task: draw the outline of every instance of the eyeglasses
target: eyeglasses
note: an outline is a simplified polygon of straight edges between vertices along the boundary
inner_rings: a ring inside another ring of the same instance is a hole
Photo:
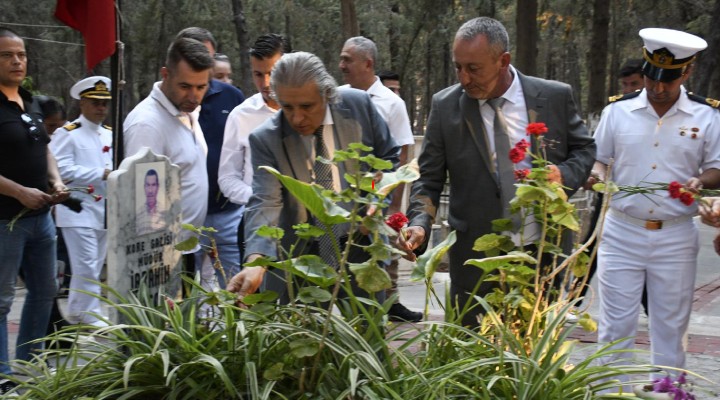
[[[23,121],[28,127],[28,133],[33,140],[38,141],[40,137],[40,132],[38,127],[33,119],[29,114],[25,113],[20,116]]]

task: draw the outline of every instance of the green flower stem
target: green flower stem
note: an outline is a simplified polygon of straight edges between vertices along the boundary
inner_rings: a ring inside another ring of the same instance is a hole
[[[339,261],[338,278],[334,285],[331,299],[328,306],[328,315],[332,315],[332,310],[336,303],[341,285],[345,284],[347,293],[353,297],[351,286],[349,282],[346,265],[348,256],[353,242],[354,233],[357,228],[357,223],[356,218],[359,208],[359,203],[354,201],[352,210],[350,214],[350,228],[348,232],[348,239],[346,243],[344,251],[341,253],[338,241],[332,231],[331,227],[324,226],[326,233],[332,238],[333,248]],[[323,325],[322,335],[318,345],[318,350],[314,358],[310,381],[314,383],[318,373],[322,352],[326,344],[326,341],[330,331],[331,325],[331,318],[327,318]],[[356,182],[360,182],[361,178],[358,167],[355,176]],[[353,314],[357,311],[355,302],[350,302]],[[354,190],[359,191],[358,186]]]

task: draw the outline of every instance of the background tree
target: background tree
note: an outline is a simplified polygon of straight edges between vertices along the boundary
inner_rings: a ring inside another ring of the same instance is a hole
[[[587,110],[590,114],[599,114],[606,104],[605,93],[605,83],[607,79],[608,42],[610,1],[602,0],[593,0],[592,33],[590,43],[590,50],[588,54],[589,87],[588,91]]]
[[[159,74],[169,42],[179,30],[188,26],[201,26],[212,31],[219,43],[218,50],[228,55],[232,61],[236,84],[249,96],[255,92],[250,80],[246,48],[258,35],[271,32],[287,35],[295,50],[314,52],[325,62],[330,72],[342,83],[337,63],[345,36],[358,34],[374,39],[379,49],[378,68],[395,70],[401,77],[404,97],[416,134],[423,133],[432,94],[456,82],[450,49],[454,33],[463,22],[480,15],[495,17],[506,26],[511,37],[513,62],[523,73],[532,73],[532,62],[537,76],[571,83],[581,111],[601,109],[609,95],[618,93],[616,81],[618,67],[629,58],[639,58],[642,42],[636,33],[643,27],[664,27],[688,31],[707,39],[711,47],[700,55],[695,73],[687,85],[690,90],[709,97],[720,97],[720,72],[717,67],[720,37],[720,25],[712,22],[720,19],[720,6],[714,0],[658,0],[643,2],[628,0],[367,0],[360,1],[309,0],[123,0],[121,12],[123,30],[125,95],[123,109],[127,113],[150,91]],[[53,19],[56,0],[35,0],[31,2],[5,2],[0,23],[16,30],[25,38],[30,56],[29,69],[33,89],[62,99],[72,112],[77,107],[68,95],[69,87],[85,75],[82,37]],[[344,33],[344,18],[354,18],[357,33]],[[93,72],[110,75],[109,61],[105,61]],[[536,44],[527,35],[534,26],[537,30]],[[596,43],[607,43],[607,51],[599,51]],[[606,31],[593,18],[605,21]],[[595,68],[605,64],[604,71]]]
[[[516,56],[513,63],[520,71],[527,75],[536,75],[537,56],[538,52],[537,47],[538,34],[537,25],[537,17],[538,5],[537,0],[518,0],[518,5],[515,19],[517,28],[516,49]]]

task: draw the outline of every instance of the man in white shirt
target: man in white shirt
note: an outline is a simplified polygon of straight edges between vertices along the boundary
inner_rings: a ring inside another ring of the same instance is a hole
[[[241,104],[233,109],[229,115],[226,123],[218,173],[218,183],[221,190],[230,201],[237,204],[245,205],[252,194],[252,185],[253,173],[250,155],[249,136],[253,130],[276,113],[280,106],[270,95],[270,73],[277,60],[284,54],[292,51],[288,41],[282,36],[275,34],[266,34],[258,37],[249,53],[253,80],[258,93],[248,98]],[[242,219],[238,231],[238,243],[241,250],[240,259],[243,260],[244,239]]]
[[[173,41],[168,50],[165,66],[161,70],[162,81],[155,83],[150,94],[131,111],[124,122],[125,135],[124,140],[126,157],[136,153],[143,147],[149,147],[154,153],[168,156],[172,163],[180,166],[181,204],[183,222],[197,226],[202,226],[206,216],[208,204],[207,194],[209,189],[206,163],[207,147],[198,119],[199,106],[208,87],[211,73],[214,62],[206,46],[197,40],[186,38],[180,38]],[[194,263],[191,257],[186,257],[187,272],[194,274]],[[186,230],[180,233],[179,242],[190,236]]]
[[[371,40],[361,36],[351,38],[346,41],[341,51],[339,66],[347,86],[367,92],[376,108],[387,124],[391,134],[401,148],[400,159],[400,165],[406,165],[409,146],[415,144],[405,104],[403,100],[391,90],[385,86],[375,74],[375,65],[377,57],[377,49],[375,43]],[[388,313],[391,320],[402,321],[419,322],[422,318],[422,313],[411,311],[401,304],[399,300],[392,306]],[[390,276],[392,283],[392,287],[386,291],[386,296],[391,296],[397,293],[398,265],[398,259],[393,259],[386,270]],[[400,185],[393,193],[392,201],[386,214],[391,215],[401,211],[404,186]]]

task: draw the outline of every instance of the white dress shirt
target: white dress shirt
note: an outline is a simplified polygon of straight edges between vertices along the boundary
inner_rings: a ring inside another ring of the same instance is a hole
[[[142,147],[148,147],[155,153],[169,157],[171,162],[180,167],[181,205],[184,223],[202,226],[206,218],[209,186],[206,163],[207,147],[198,119],[199,108],[189,114],[192,130],[181,121],[182,113],[169,101],[160,88],[161,82],[156,82],[149,96],[139,103],[128,115],[124,123],[124,134],[125,154],[128,156],[136,154]],[[181,241],[190,235],[184,230],[181,234]]]
[[[252,186],[253,174],[249,141],[250,133],[257,127],[277,112],[266,104],[261,93],[257,93],[246,100],[232,110],[227,119],[224,135],[224,139],[220,157],[218,176],[218,184],[224,195],[234,203],[243,205],[247,203],[252,193]]]

